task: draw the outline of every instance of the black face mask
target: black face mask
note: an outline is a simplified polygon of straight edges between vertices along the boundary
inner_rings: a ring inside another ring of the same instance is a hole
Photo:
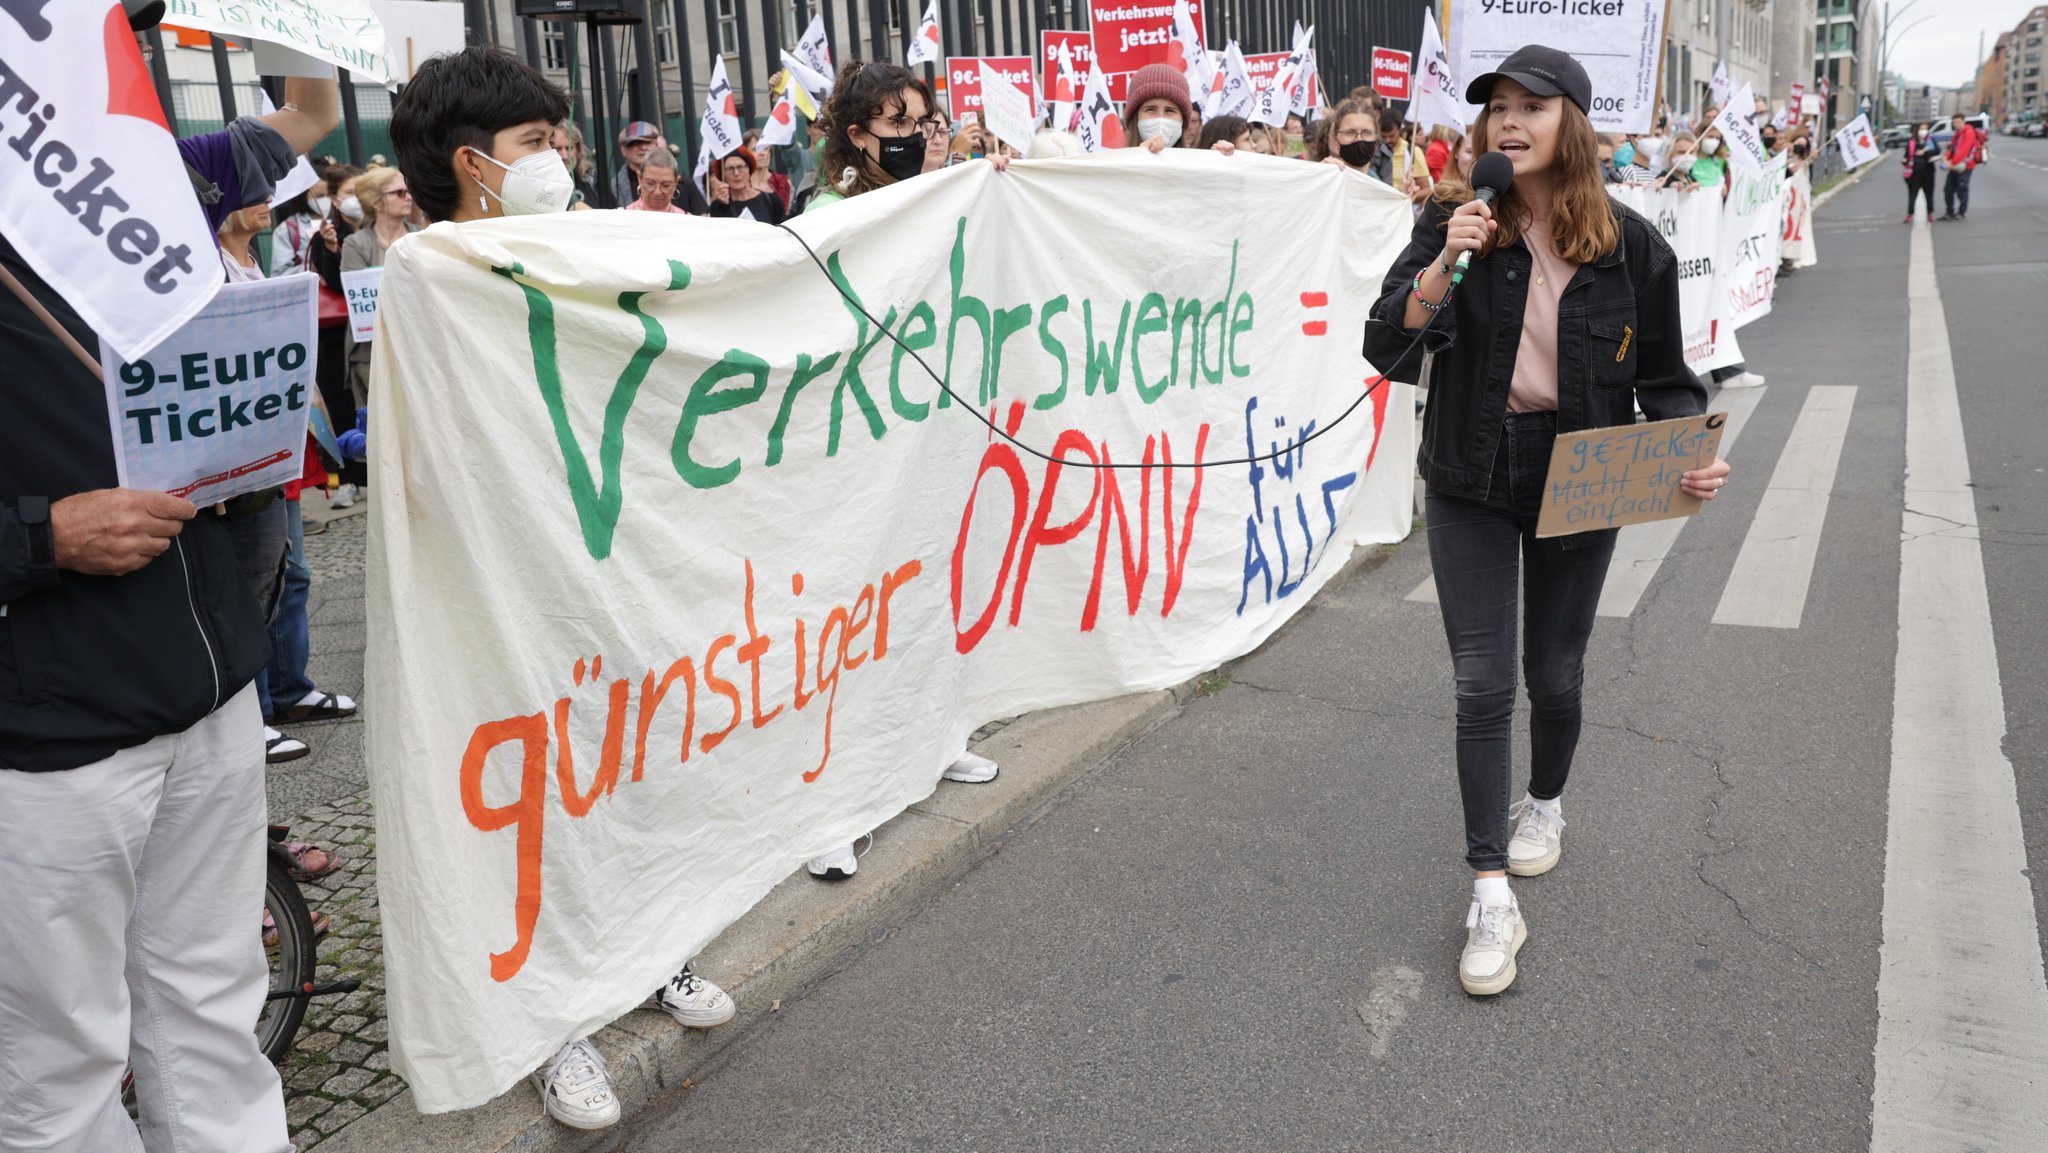
[[[1374,140],[1359,140],[1340,144],[1338,151],[1340,159],[1349,166],[1356,168],[1363,168],[1369,165],[1378,147],[1378,142]]]
[[[923,166],[927,142],[923,134],[913,134],[907,137],[876,137],[879,151],[878,166],[895,181],[906,180],[921,173]]]
[[[1763,145],[1767,150],[1775,149],[1778,143],[1778,138],[1774,135],[1763,135],[1762,140]]]
[[[1793,145],[1793,151],[1796,156],[1800,158],[1806,158],[1809,154],[1809,146],[1803,141]]]

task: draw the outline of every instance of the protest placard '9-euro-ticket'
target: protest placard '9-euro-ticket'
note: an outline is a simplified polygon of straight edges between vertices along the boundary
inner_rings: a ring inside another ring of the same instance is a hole
[[[123,487],[171,493],[204,505],[283,484],[299,475],[315,381],[317,343],[316,276],[304,274],[266,281],[226,285],[196,317],[141,357],[129,361],[103,348],[102,361],[120,483]]]

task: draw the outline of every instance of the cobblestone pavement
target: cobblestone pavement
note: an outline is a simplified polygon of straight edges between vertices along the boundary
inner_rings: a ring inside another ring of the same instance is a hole
[[[318,944],[317,981],[354,977],[363,983],[355,993],[312,1001],[290,1055],[281,1067],[292,1141],[303,1152],[397,1095],[404,1085],[389,1067],[381,932],[375,877],[375,830],[363,760],[360,715],[344,720],[288,728],[313,748],[310,756],[271,767],[268,776],[271,819],[292,826],[291,839],[314,843],[336,855],[342,866],[332,874],[303,886],[310,907],[331,917],[331,930]],[[363,692],[363,579],[368,517],[348,514],[328,522],[328,528],[307,537],[307,559],[314,581],[308,610],[311,644],[310,674],[321,689],[353,695],[363,709],[370,706]],[[974,735],[978,745],[1010,722],[998,720]]]
[[[338,871],[303,886],[310,906],[332,918],[332,930],[319,941],[317,979],[323,982],[352,977],[363,983],[355,993],[312,1001],[290,1055],[281,1066],[292,1140],[303,1151],[401,1092],[403,1082],[389,1071],[384,980],[374,867],[374,823],[366,793],[307,812],[294,822],[293,838],[320,844],[342,861]]]

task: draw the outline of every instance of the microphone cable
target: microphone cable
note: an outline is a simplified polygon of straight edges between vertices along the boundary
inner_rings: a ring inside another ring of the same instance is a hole
[[[1008,433],[978,406],[963,399],[926,361],[894,332],[887,329],[851,292],[850,288],[842,286],[809,243],[785,223],[776,226],[797,240],[818,270],[825,276],[848,306],[861,315],[911,358],[959,408],[969,412],[996,436],[1034,458],[1068,467],[1102,470],[1134,470],[1183,467],[1206,468],[1268,463],[1294,452],[1346,422],[1358,408],[1387,382],[1384,374],[1349,404],[1330,425],[1317,428],[1298,440],[1264,454],[1170,465],[1163,462],[1104,462],[1058,458]],[[1394,363],[1404,362],[1421,342],[1435,319],[1448,305],[1459,284],[1451,284]]]

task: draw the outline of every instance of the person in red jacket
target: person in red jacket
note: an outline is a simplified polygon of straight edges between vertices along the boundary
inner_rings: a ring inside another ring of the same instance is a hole
[[[1953,135],[1949,143],[1945,159],[1947,173],[1944,183],[1945,220],[1961,220],[1966,216],[1969,200],[1969,183],[1974,168],[1983,160],[1985,136],[1959,113],[1952,118]]]

